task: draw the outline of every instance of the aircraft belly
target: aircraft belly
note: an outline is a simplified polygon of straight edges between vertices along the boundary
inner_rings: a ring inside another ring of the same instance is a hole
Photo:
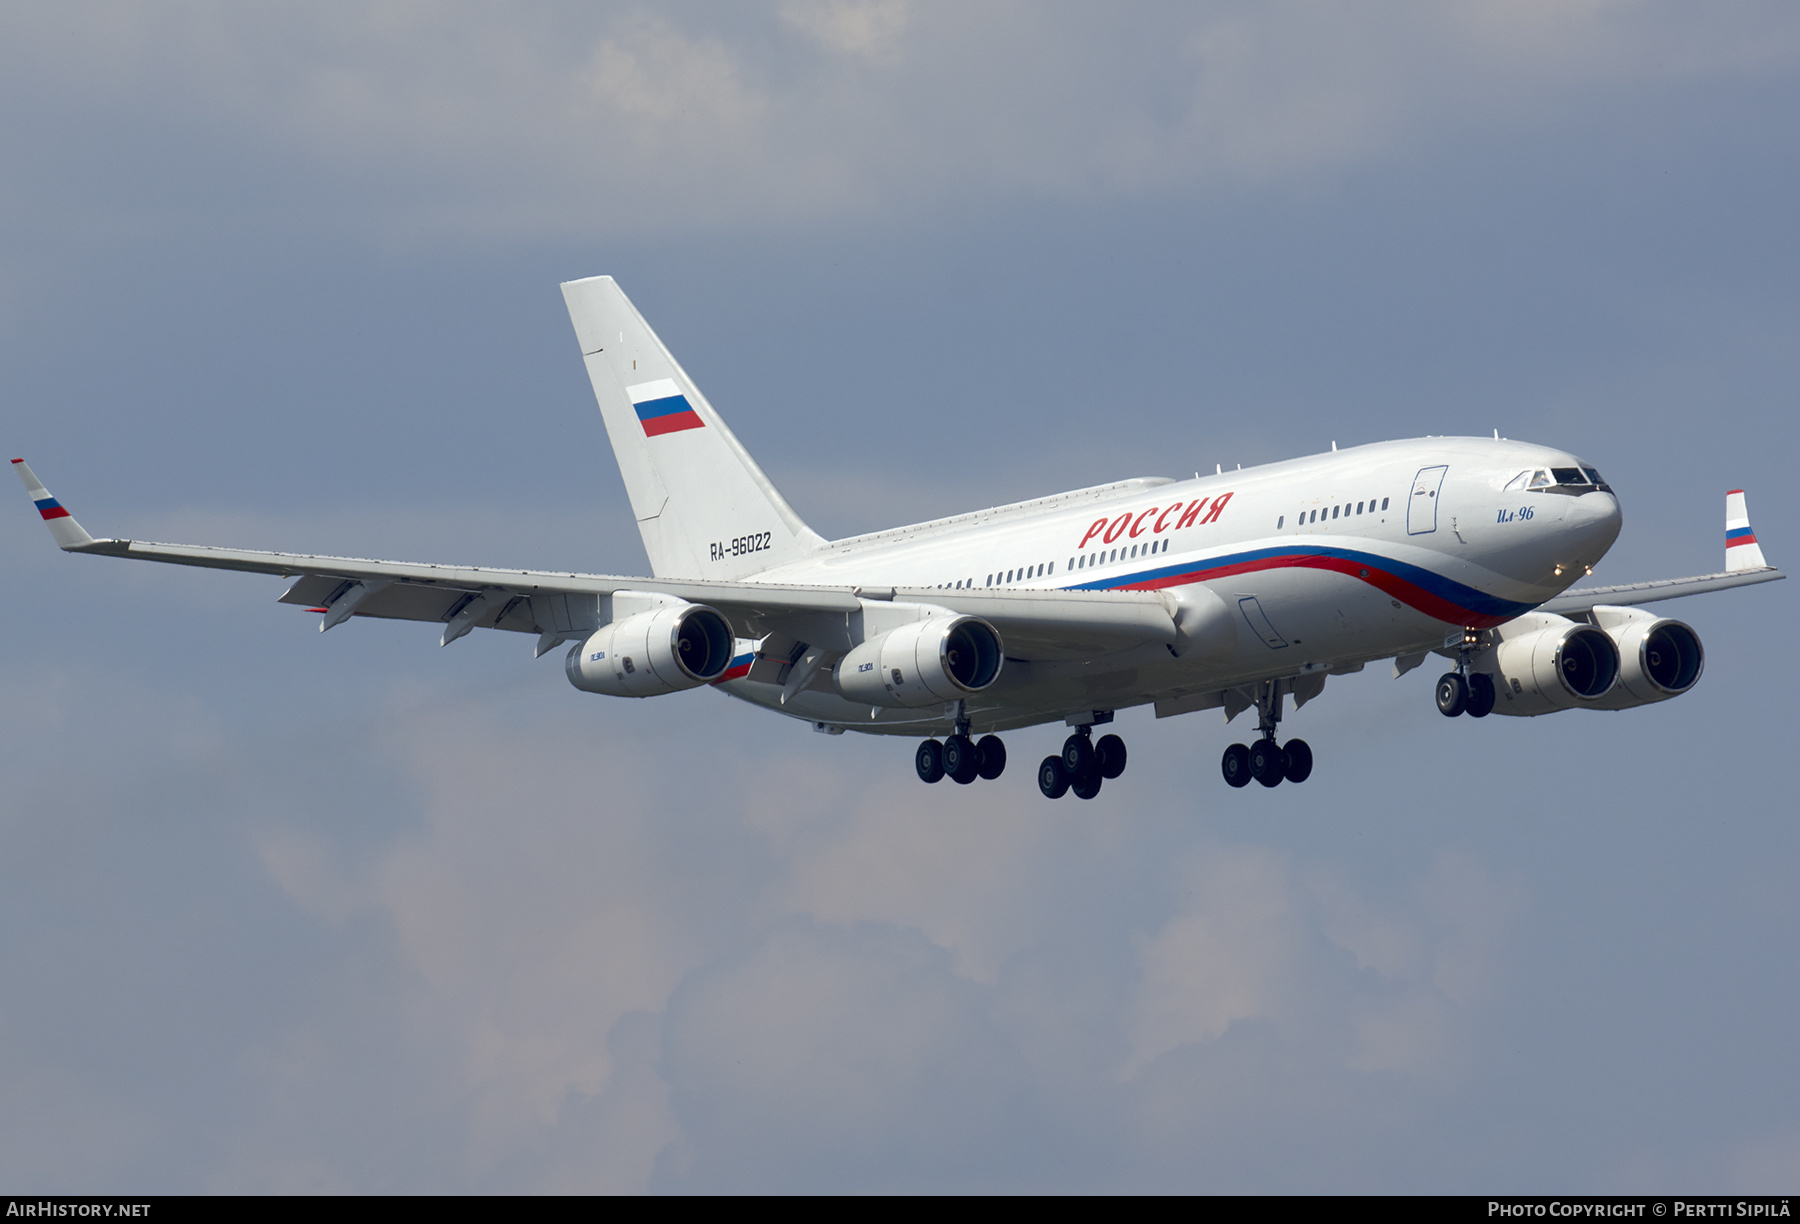
[[[1431,598],[1436,583],[1447,580],[1462,599],[1516,600],[1527,594],[1518,583],[1438,548],[1387,544],[1347,536],[1315,541],[1336,558],[1329,567],[1300,565],[1254,568],[1164,590],[1197,606],[1203,591],[1207,617],[1178,658],[1163,644],[1149,644],[1084,660],[1008,659],[997,683],[965,703],[974,729],[985,732],[1060,721],[1072,711],[1111,710],[1240,687],[1263,680],[1355,667],[1366,662],[1439,647],[1463,614],[1459,602]],[[739,678],[719,686],[733,696],[798,719],[874,734],[937,735],[951,731],[951,713],[943,704],[913,709],[874,708],[848,701],[822,684],[795,694],[783,705],[778,686]]]
[[[1302,663],[1380,657],[1423,639],[1437,641],[1443,636],[1445,625],[1356,578],[1337,574],[1297,570],[1277,570],[1255,575],[1253,583],[1239,581],[1214,584],[1213,589],[1228,605],[1238,608],[1236,662],[1244,672],[1297,670]]]

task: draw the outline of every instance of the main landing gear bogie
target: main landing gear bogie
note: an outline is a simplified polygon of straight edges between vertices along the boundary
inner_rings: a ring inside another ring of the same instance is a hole
[[[1061,753],[1045,758],[1038,768],[1039,789],[1047,798],[1056,799],[1072,791],[1079,798],[1087,800],[1097,796],[1104,780],[1115,779],[1124,773],[1128,754],[1123,740],[1118,735],[1108,734],[1095,741],[1091,739],[1091,727],[1081,727],[1065,741]]]
[[[1104,780],[1121,777],[1129,757],[1122,738],[1111,733],[1093,741],[1090,727],[1082,727],[1067,739],[1060,754],[1045,758],[1038,770],[1039,789],[1049,798],[1059,798],[1071,791],[1085,800],[1096,797]],[[947,778],[965,786],[979,777],[990,781],[1002,776],[1008,756],[1002,739],[992,734],[972,740],[967,719],[958,718],[955,733],[940,741],[934,738],[921,741],[915,753],[915,769],[921,780],[929,784]]]
[[[1276,741],[1276,733],[1282,714],[1282,693],[1277,682],[1265,681],[1259,687],[1256,698],[1259,737],[1252,745],[1234,744],[1225,749],[1221,761],[1221,772],[1226,783],[1234,788],[1242,788],[1254,780],[1266,788],[1272,788],[1285,781],[1297,784],[1306,781],[1313,769],[1313,753],[1305,740],[1291,739],[1283,746]]]
[[[1291,739],[1283,747],[1271,737],[1263,737],[1251,745],[1233,744],[1226,749],[1221,760],[1221,772],[1228,785],[1238,789],[1256,781],[1266,788],[1272,788],[1285,781],[1297,784],[1306,781],[1313,769],[1313,755],[1309,745],[1302,739]]]
[[[975,742],[963,731],[941,740],[927,739],[920,744],[915,755],[915,766],[920,780],[932,784],[946,777],[961,785],[971,784],[978,778],[993,780],[1001,776],[1006,764],[1005,744],[997,736],[988,735]]]

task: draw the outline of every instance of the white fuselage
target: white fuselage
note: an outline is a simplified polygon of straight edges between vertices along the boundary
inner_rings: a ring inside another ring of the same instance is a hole
[[[1179,701],[1269,679],[1354,670],[1366,662],[1440,648],[1449,634],[1501,624],[1562,592],[1602,557],[1620,531],[1620,507],[1611,491],[1533,492],[1518,478],[1538,470],[1592,469],[1564,451],[1500,439],[1427,438],[1375,444],[1183,481],[1139,480],[835,542],[821,553],[759,573],[752,581],[899,589],[901,599],[930,603],[930,589],[958,587],[1168,591],[1176,600],[1201,598],[1229,609],[1230,640],[1182,654],[1158,643],[1071,663],[1008,660],[997,682],[966,703],[976,730],[996,730],[1155,701]],[[831,727],[921,735],[950,725],[945,709],[871,711],[818,684],[781,705],[778,688],[734,675],[719,686],[745,700]]]

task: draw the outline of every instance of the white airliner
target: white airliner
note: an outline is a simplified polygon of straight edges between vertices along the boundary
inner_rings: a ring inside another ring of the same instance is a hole
[[[1297,708],[1320,693],[1328,677],[1391,658],[1398,677],[1437,653],[1454,663],[1435,690],[1444,715],[1535,715],[1573,709],[1622,709],[1676,697],[1693,687],[1704,666],[1700,639],[1689,626],[1639,609],[1653,601],[1777,579],[1749,526],[1743,491],[1727,494],[1726,566],[1721,574],[1567,592],[1606,553],[1622,526],[1618,499],[1593,466],[1561,450],[1497,438],[1429,438],[1381,443],[1189,480],[1137,478],[832,542],[802,522],[609,276],[565,283],[565,298],[654,578],[472,568],[92,538],[18,459],[13,463],[63,550],[297,578],[280,599],[322,615],[321,631],[357,616],[441,623],[444,645],[479,627],[535,634],[539,656],[568,641],[567,678],[585,692],[641,698],[709,685],[832,734],[850,731],[921,737],[914,763],[924,782],[999,777],[1007,758],[998,731],[1054,722],[1074,727],[1061,752],[1042,761],[1037,778],[1044,795],[1090,798],[1127,763],[1118,735],[1091,736],[1120,709],[1151,703],[1158,718],[1221,707],[1227,720],[1254,708],[1258,737],[1225,750],[1221,772],[1231,786],[1304,781],[1313,763],[1304,740],[1276,741],[1286,698]]]

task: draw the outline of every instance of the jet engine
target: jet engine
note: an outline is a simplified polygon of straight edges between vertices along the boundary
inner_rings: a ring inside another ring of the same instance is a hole
[[[866,705],[911,708],[961,699],[989,687],[999,675],[1003,661],[1002,643],[996,630],[983,619],[966,615],[932,616],[901,626],[857,645],[840,661],[835,671],[838,690],[846,699]]]
[[[1501,628],[1501,642],[1476,662],[1476,671],[1493,673],[1498,697],[1493,713],[1526,717],[1572,708],[1593,707],[1612,690],[1620,672],[1620,653],[1612,637],[1600,628],[1540,612],[1520,618]]]
[[[564,668],[572,685],[584,691],[624,697],[645,697],[694,688],[717,680],[729,667],[735,638],[728,620],[714,608],[673,600],[603,626],[569,652]]]
[[[1600,606],[1592,610],[1596,623],[1612,637],[1620,657],[1620,673],[1614,689],[1593,704],[1596,709],[1626,709],[1679,696],[1693,687],[1704,669],[1704,653],[1698,634],[1687,624],[1632,608]]]

